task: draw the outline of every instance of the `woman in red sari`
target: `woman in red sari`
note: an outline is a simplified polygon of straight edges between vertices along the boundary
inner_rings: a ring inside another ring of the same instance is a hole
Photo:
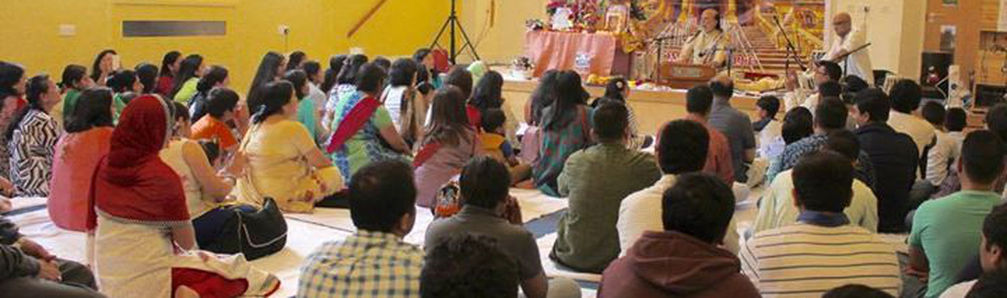
[[[109,154],[99,163],[94,175],[90,199],[95,206],[89,228],[97,227],[95,243],[96,267],[103,293],[111,297],[166,297],[192,295],[205,297],[267,296],[280,287],[276,276],[251,267],[242,255],[227,256],[198,251],[180,178],[157,154],[169,141],[173,119],[167,104],[159,98],[148,95],[132,100],[124,110],[112,135]]]

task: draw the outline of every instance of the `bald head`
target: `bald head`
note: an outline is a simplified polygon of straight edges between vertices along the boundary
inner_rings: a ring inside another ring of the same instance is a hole
[[[833,17],[833,27],[837,35],[841,37],[845,37],[852,29],[852,20],[851,15],[845,12],[840,12]]]

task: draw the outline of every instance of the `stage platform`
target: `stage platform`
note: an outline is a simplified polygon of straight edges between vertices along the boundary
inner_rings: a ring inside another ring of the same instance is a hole
[[[682,118],[686,115],[686,90],[676,90],[667,91],[654,91],[632,90],[628,102],[635,113],[640,133],[654,135],[663,124],[669,121]],[[524,114],[523,109],[531,94],[538,84],[538,80],[524,80],[507,77],[503,87],[503,97],[508,108],[523,122]],[[756,119],[755,108],[756,97],[744,96],[736,96],[731,99],[732,106],[748,114],[752,119]],[[604,87],[596,86],[589,86],[585,88],[591,95],[593,99],[604,95]]]

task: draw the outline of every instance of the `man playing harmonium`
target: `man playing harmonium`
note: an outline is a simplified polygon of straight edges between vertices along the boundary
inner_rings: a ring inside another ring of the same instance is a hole
[[[686,41],[679,53],[677,62],[683,63],[700,64],[707,65],[718,69],[726,66],[725,63],[727,59],[727,49],[730,43],[728,36],[720,27],[720,14],[717,10],[711,9],[703,10],[700,21],[700,30]]]

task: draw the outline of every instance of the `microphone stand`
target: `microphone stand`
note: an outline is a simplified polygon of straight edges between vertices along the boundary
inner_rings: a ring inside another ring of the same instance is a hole
[[[661,79],[661,66],[663,58],[663,45],[665,41],[677,38],[681,38],[682,36],[670,35],[672,36],[668,36],[658,37],[651,39],[651,43],[656,43],[657,47],[656,72],[656,77],[655,82],[659,83]]]
[[[779,21],[778,17],[774,16],[774,22],[777,27],[780,31],[784,38],[787,44],[786,46],[787,50],[787,57],[785,61],[785,72],[789,74],[789,64],[792,56],[793,58],[801,68],[802,72],[806,72],[807,68],[797,52],[796,49],[788,35]]]

